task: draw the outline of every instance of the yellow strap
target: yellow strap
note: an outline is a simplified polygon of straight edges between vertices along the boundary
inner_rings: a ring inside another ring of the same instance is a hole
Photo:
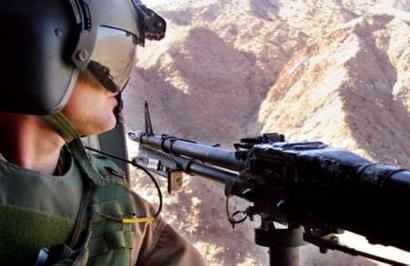
[[[128,218],[122,219],[122,223],[125,224],[143,223],[145,223],[153,222],[154,221],[154,217],[144,217],[140,218]]]

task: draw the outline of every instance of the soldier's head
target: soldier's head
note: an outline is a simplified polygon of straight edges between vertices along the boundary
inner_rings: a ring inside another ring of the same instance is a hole
[[[48,115],[61,111],[76,127],[80,134],[98,133],[111,128],[115,125],[114,109],[118,109],[119,95],[128,82],[135,60],[135,49],[138,44],[143,45],[146,37],[152,39],[161,39],[165,32],[165,21],[140,3],[132,0],[44,0],[40,2],[29,0],[6,1],[0,0],[0,35],[3,39],[0,43],[0,57],[2,61],[0,65],[2,95],[0,99],[0,112],[6,112],[35,115]]]

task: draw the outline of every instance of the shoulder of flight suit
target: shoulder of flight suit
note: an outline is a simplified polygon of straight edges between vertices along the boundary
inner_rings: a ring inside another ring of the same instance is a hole
[[[175,231],[171,226],[166,223],[158,216],[152,223],[140,223],[135,225],[136,235],[134,242],[134,247],[132,257],[132,265],[167,265],[171,266],[184,265],[193,265],[198,266],[207,265],[206,263],[198,251],[186,240]],[[137,215],[152,216],[155,212],[152,206],[146,201],[133,192],[132,194],[137,210],[142,212]]]

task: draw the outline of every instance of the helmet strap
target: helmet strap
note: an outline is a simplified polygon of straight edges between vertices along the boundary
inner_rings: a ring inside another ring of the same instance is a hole
[[[59,135],[63,138],[70,150],[75,160],[78,164],[85,175],[89,178],[96,184],[102,186],[104,185],[104,179],[101,175],[96,169],[92,163],[92,160],[85,150],[79,134],[75,128],[72,124],[61,112],[58,112],[50,115],[43,116],[44,121],[51,127],[56,130]]]
[[[75,139],[80,138],[80,135],[72,124],[61,112],[57,112],[57,113],[50,114],[42,117],[44,121],[58,133],[64,140],[68,145],[71,142]]]

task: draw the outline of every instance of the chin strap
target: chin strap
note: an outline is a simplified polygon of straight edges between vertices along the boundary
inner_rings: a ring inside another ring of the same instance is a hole
[[[90,158],[86,152],[81,140],[81,137],[75,128],[71,123],[61,112],[58,112],[50,115],[43,116],[44,121],[50,126],[55,129],[58,133],[64,140],[68,146],[72,153],[74,158],[80,167],[80,168],[85,174],[89,178],[97,185],[104,186],[104,179],[101,175],[95,168],[91,162]]]

